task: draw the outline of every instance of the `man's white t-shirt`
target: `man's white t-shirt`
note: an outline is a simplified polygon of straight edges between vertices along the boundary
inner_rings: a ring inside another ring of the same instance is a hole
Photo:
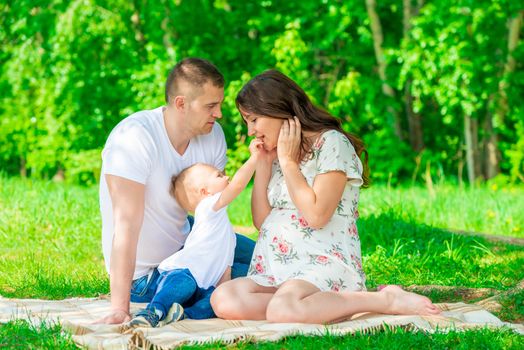
[[[102,153],[102,167],[99,192],[102,221],[102,241],[104,257],[107,271],[109,272],[111,251],[113,236],[113,219],[112,204],[104,174],[116,175],[145,185],[145,211],[137,248],[136,264],[133,280],[146,275],[161,263],[160,262],[180,249],[184,244],[190,228],[187,219],[187,214],[169,193],[171,177],[197,162],[209,164],[223,170],[226,163],[226,144],[222,128],[217,122],[209,134],[197,136],[191,140],[184,154],[180,155],[171,144],[164,124],[163,111],[166,107],[160,107],[153,110],[140,111],[124,119],[111,131]]]
[[[195,212],[195,223],[185,243],[184,248],[163,261],[158,268],[160,272],[169,271],[175,269],[188,268],[200,288],[206,289],[217,284],[228,266],[232,266],[233,262],[236,242],[236,237],[234,231],[227,214],[227,206],[216,211],[212,208],[221,195],[221,192],[205,198],[197,205]]]

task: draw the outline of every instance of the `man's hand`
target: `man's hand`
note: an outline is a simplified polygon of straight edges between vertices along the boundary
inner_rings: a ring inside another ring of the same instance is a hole
[[[129,313],[123,310],[111,310],[110,313],[103,317],[93,322],[93,324],[120,324],[131,321],[131,317]]]

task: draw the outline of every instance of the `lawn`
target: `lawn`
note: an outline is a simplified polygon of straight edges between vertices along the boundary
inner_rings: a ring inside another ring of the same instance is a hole
[[[454,231],[466,231],[498,236],[524,238],[524,188],[513,187],[502,190],[490,187],[463,189],[441,184],[431,193],[422,187],[398,188],[375,186],[362,192],[361,197],[359,226],[368,288],[374,288],[377,284],[432,285],[478,288],[489,288],[492,294],[498,291],[508,291],[524,279],[524,248],[519,242],[510,243],[479,236],[458,234]],[[103,264],[100,239],[100,220],[98,208],[98,191],[96,187],[82,187],[58,183],[0,177],[0,295],[5,297],[58,299],[74,296],[95,296],[109,292],[107,276]],[[317,338],[293,337],[278,343],[258,344],[241,343],[238,348],[289,348],[390,347],[393,343],[403,348],[520,348],[524,338],[511,333],[485,330],[433,335],[408,333],[400,330],[392,330],[375,336],[359,335],[337,338],[328,336]],[[34,329],[24,322],[16,321],[0,326],[0,347],[15,348],[22,340],[35,348],[76,348],[70,339],[60,333],[59,327],[44,326]],[[231,220],[243,233],[253,236],[255,231],[250,224],[249,191],[245,191],[229,208]],[[524,322],[524,294],[518,291],[500,300],[504,308],[496,313],[503,321]],[[463,295],[453,290],[433,288],[423,292],[438,302],[462,300]]]

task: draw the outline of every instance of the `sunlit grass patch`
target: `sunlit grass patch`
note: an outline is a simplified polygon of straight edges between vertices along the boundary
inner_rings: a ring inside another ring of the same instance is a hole
[[[471,231],[497,235],[524,237],[524,187],[516,187],[505,190],[494,190],[486,186],[474,188],[463,188],[447,185],[436,186],[434,195],[423,187],[404,187],[392,189],[381,185],[372,187],[368,190],[362,191],[360,209],[362,216],[379,215],[386,213],[394,214],[401,219],[411,222],[442,228]]]

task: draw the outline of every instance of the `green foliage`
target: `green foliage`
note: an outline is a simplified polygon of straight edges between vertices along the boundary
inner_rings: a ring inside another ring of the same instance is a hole
[[[101,169],[101,149],[94,149],[92,150],[83,150],[76,153],[70,153],[64,161],[65,174],[65,179],[69,182],[89,185],[96,184],[99,180]]]
[[[455,179],[460,176],[456,169],[465,164],[464,115],[472,118],[476,125],[478,175],[486,177],[487,141],[495,135],[500,170],[513,183],[522,182],[522,110],[520,106],[524,88],[524,46],[521,39],[512,54],[517,65],[507,72],[509,23],[522,9],[521,2],[505,0],[413,2],[409,30],[403,34],[403,2],[399,0],[379,1],[376,8],[383,34],[382,47],[386,62],[386,83],[393,88],[393,97],[386,97],[378,74],[374,48],[379,43],[370,28],[370,20],[364,1],[274,1],[248,2],[237,0],[160,1],[152,3],[116,0],[33,1],[21,0],[1,3],[0,59],[0,168],[7,173],[47,178],[63,172],[67,181],[90,184],[97,180],[99,154],[109,133],[119,120],[141,109],[152,109],[164,103],[163,87],[168,71],[178,59],[189,56],[209,58],[221,69],[227,80],[222,123],[230,149],[228,171],[234,172],[245,158],[246,129],[234,104],[236,93],[249,78],[268,68],[276,67],[296,80],[317,104],[328,109],[341,120],[345,129],[362,137],[370,150],[371,174],[374,181],[394,183],[409,181],[416,170],[420,150],[410,144],[409,108],[420,116],[425,158],[432,161],[432,176],[438,176],[437,171]],[[399,119],[401,136],[395,130],[395,114]]]
[[[505,151],[508,159],[511,166],[510,171],[511,182],[516,182],[520,180],[524,182],[524,123],[521,119],[520,121],[516,123],[516,128],[517,142]]]

